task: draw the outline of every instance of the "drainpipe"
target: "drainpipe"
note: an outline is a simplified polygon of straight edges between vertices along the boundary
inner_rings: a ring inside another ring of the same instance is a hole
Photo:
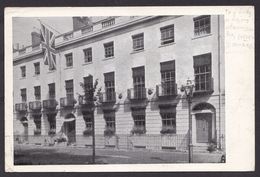
[[[221,138],[222,138],[221,135],[221,84],[220,77],[221,79],[220,71],[221,73],[220,64],[221,64],[220,61],[220,17],[218,14],[218,86],[219,98],[219,102],[218,100],[219,104],[219,148],[222,149]]]

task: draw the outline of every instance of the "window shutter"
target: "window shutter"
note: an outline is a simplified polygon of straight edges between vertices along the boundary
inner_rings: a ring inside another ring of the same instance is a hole
[[[109,72],[111,73],[105,73],[104,76],[105,82],[110,81],[114,81],[114,72]]]
[[[173,61],[169,61],[161,63],[160,62],[161,68],[161,72],[168,71],[174,71],[175,69],[175,60],[171,60]]]
[[[211,53],[207,53],[209,54],[205,54],[196,56],[193,57],[194,63],[194,67],[206,65],[211,65]]]
[[[142,76],[146,75],[145,74],[145,69],[143,65],[142,67],[132,68],[133,72],[133,77]]]

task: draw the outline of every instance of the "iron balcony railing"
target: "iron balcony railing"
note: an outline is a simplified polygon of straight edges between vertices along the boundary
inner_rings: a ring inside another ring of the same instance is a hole
[[[131,88],[127,90],[128,99],[133,100],[145,99],[147,98],[146,93],[146,88],[142,87],[138,87],[140,88]]]
[[[63,107],[74,107],[74,106],[76,103],[77,102],[74,97],[62,97],[64,98],[60,98],[60,106]]]
[[[15,105],[15,110],[18,112],[23,112],[27,111],[27,103],[18,103],[16,104]]]
[[[158,97],[172,96],[176,96],[177,94],[177,84],[175,83],[162,83],[164,84],[160,84],[156,86],[156,92]]]
[[[48,100],[43,100],[43,108],[46,109],[56,109],[57,104],[58,106],[58,101],[57,103],[56,99],[46,99]]]
[[[41,101],[31,101],[33,102],[29,102],[29,109],[34,111],[39,110],[41,110]]]
[[[100,102],[102,103],[111,102],[115,102],[116,100],[116,93],[114,92],[104,92],[100,94]]]

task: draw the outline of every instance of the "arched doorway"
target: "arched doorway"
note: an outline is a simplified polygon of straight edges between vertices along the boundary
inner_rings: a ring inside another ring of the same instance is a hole
[[[215,141],[215,132],[216,128],[215,117],[215,107],[208,103],[200,103],[196,105],[195,105],[192,110],[193,114],[195,117],[195,124],[196,124],[194,132],[194,138],[196,143],[209,143],[213,142],[214,139]]]
[[[66,115],[63,126],[64,126],[64,132],[66,135],[68,139],[68,144],[70,144],[76,142],[76,138],[75,123],[76,120],[74,115],[71,113],[67,115]]]
[[[26,117],[22,117],[20,120],[22,124],[24,129],[23,134],[23,141],[26,141],[27,143],[28,139],[28,119]]]

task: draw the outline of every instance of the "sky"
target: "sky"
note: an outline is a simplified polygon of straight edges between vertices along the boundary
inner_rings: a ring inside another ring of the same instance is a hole
[[[41,18],[33,17],[14,17],[13,20],[13,44],[19,43],[20,46],[25,45],[23,46],[27,46],[31,45],[31,32],[33,31],[37,31],[39,32],[40,27],[40,22],[36,19],[40,19],[43,23],[48,25],[55,29],[57,32],[53,31],[58,35],[60,33],[64,33],[72,30],[73,28],[72,17],[45,17]]]

